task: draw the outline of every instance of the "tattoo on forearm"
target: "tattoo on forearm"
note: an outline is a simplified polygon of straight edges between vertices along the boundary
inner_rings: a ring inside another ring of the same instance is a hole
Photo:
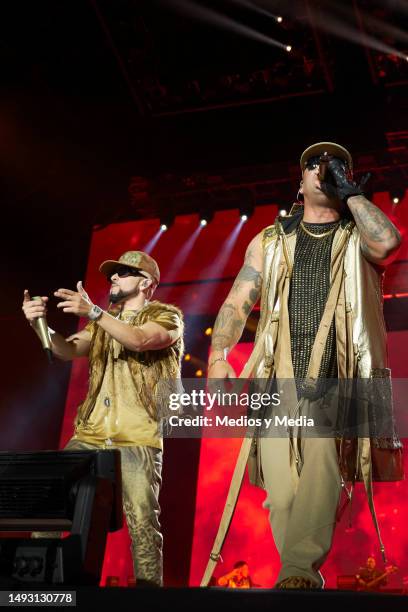
[[[225,303],[220,310],[215,323],[212,338],[212,346],[213,350],[223,350],[232,346],[238,341],[242,333],[246,321],[239,315],[238,308],[233,304],[229,303]]]
[[[213,350],[223,350],[226,348],[232,348],[240,338],[247,318],[260,295],[262,280],[262,274],[251,265],[251,261],[253,257],[251,250],[248,250],[246,255],[244,264],[237,276],[229,295],[232,300],[241,292],[246,291],[248,296],[240,307],[228,301],[222,306],[215,323],[212,338],[212,346]]]
[[[349,202],[349,206],[363,239],[370,241],[379,243],[394,242],[398,243],[401,238],[397,229],[393,224],[381,210],[363,196],[353,197],[353,202]]]
[[[242,309],[246,316],[248,316],[257,300],[258,300],[260,291],[260,284],[259,287],[251,289],[249,293],[249,300],[245,301],[242,307]]]

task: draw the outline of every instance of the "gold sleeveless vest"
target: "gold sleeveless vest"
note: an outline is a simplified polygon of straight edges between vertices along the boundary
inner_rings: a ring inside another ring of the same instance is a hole
[[[352,221],[344,221],[336,231],[332,246],[332,263],[340,248],[344,249],[342,266],[343,280],[334,315],[336,328],[337,355],[339,378],[349,379],[357,377],[366,379],[378,378],[388,391],[385,395],[391,399],[391,382],[387,359],[386,331],[383,313],[382,283],[383,272],[364,258],[360,246],[360,233]],[[282,290],[285,275],[290,277],[293,268],[297,226],[303,214],[294,214],[282,219],[277,218],[274,225],[266,227],[263,233],[263,284],[261,296],[260,317],[255,340],[255,350],[260,353],[253,370],[253,377],[258,379],[274,377],[277,368],[276,353],[279,334],[283,325]],[[395,434],[391,439],[370,439],[373,479],[387,481],[403,479],[402,456],[402,446]],[[358,440],[348,440],[338,439],[339,464],[344,480],[361,479]],[[251,482],[259,486],[263,485],[255,439],[248,466]],[[391,401],[389,406],[384,406],[385,410],[392,411]]]

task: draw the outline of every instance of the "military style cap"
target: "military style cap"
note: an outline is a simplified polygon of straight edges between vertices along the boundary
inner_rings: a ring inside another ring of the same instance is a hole
[[[348,150],[338,144],[330,142],[319,142],[308,147],[302,154],[300,160],[300,164],[302,172],[304,171],[308,160],[312,157],[321,155],[324,153],[340,158],[346,162],[350,171],[353,172],[353,162],[352,157]]]
[[[155,279],[157,283],[159,283],[160,277],[160,271],[157,263],[151,256],[144,252],[140,251],[127,251],[119,257],[119,260],[109,260],[105,261],[100,265],[99,269],[104,275],[108,275],[112,273],[118,265],[124,265],[147,273]]]

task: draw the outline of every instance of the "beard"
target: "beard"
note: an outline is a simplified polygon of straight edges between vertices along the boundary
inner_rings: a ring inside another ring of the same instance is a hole
[[[117,304],[124,300],[125,299],[130,297],[134,297],[139,294],[139,290],[133,291],[124,291],[120,290],[116,293],[112,293],[111,289],[109,296],[110,302],[113,304]]]

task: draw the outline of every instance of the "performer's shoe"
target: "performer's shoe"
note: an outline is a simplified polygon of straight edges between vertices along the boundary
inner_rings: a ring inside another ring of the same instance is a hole
[[[310,579],[302,576],[292,576],[278,582],[274,588],[279,589],[301,589],[305,590],[318,589],[322,589],[317,583]]]

